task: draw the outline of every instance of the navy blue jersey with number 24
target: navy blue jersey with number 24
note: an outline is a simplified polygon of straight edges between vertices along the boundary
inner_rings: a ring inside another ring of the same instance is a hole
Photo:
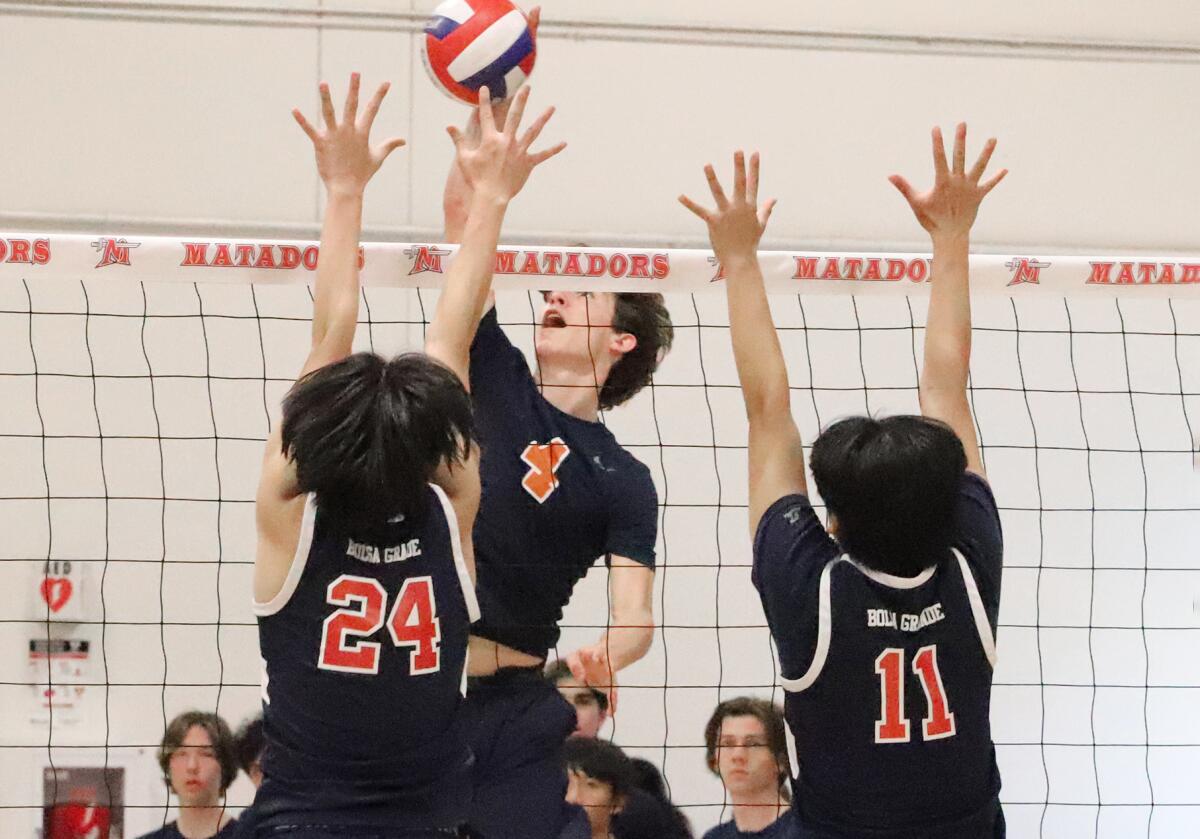
[[[755,542],[754,575],[779,652],[786,694],[785,711],[799,763],[793,804],[806,836],[822,839],[849,837],[900,839],[980,839],[1004,836],[998,796],[1000,785],[989,721],[1002,557],[1000,522],[990,489],[980,477],[968,473],[962,478],[952,551],[915,578],[900,578],[873,571],[844,555],[824,530],[806,496],[782,497],[763,515]]]
[[[470,752],[458,720],[470,623],[478,617],[478,607],[463,557],[454,509],[442,489],[430,484],[427,515],[418,524],[394,519],[372,541],[356,537],[318,509],[311,495],[306,502],[298,550],[282,590],[271,602],[255,604],[265,671],[264,691],[265,779],[253,805],[257,824],[383,825],[392,828],[452,828],[465,820],[470,797]]]

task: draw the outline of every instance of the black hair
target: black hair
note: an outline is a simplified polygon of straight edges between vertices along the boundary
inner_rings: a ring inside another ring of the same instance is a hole
[[[620,830],[614,825],[614,835],[619,839],[633,839],[638,836],[659,837],[666,839],[691,839],[692,835],[690,823],[680,810],[672,803],[665,779],[656,765],[646,759],[634,757],[630,759],[634,772],[636,788],[617,818],[625,823]],[[648,803],[653,803],[658,807],[651,807]]]
[[[910,578],[944,559],[950,543],[959,485],[966,468],[965,450],[954,431],[943,422],[920,416],[903,415],[877,419],[861,415],[834,422],[814,442],[810,462],[817,489],[837,523],[836,537],[847,554],[871,569]]]
[[[260,713],[243,722],[235,734],[235,745],[238,763],[242,770],[248,774],[255,763],[260,763],[266,744],[263,725],[263,718]]]
[[[612,332],[631,334],[636,338],[636,346],[620,358],[610,369],[598,396],[599,410],[607,410],[628,401],[649,383],[658,366],[671,347],[674,335],[672,321],[661,294],[653,293],[615,293]]]
[[[614,800],[618,797],[628,795],[630,791],[636,788],[637,779],[635,770],[630,760],[619,747],[607,741],[589,738],[570,738],[564,745],[562,754],[566,769],[580,772],[591,778],[607,783],[612,787]]]
[[[556,686],[560,680],[574,677],[565,659],[559,658],[547,667],[544,674],[547,681]],[[589,686],[584,686],[590,691],[601,711],[608,712],[608,697],[604,692]]]
[[[224,793],[236,777],[238,770],[238,765],[233,735],[224,719],[214,713],[192,710],[181,713],[171,720],[164,732],[157,756],[166,784],[171,787],[170,762],[173,755],[181,748],[191,728],[198,727],[204,730],[208,735],[213,753],[221,769],[220,792]]]
[[[295,462],[300,492],[315,492],[317,504],[350,531],[370,534],[398,514],[415,521],[423,518],[427,500],[426,485],[440,464],[457,462],[466,456],[474,434],[470,397],[454,372],[424,353],[406,353],[388,361],[372,353],[358,353],[314,371],[297,381],[283,401],[282,441],[284,454]]]

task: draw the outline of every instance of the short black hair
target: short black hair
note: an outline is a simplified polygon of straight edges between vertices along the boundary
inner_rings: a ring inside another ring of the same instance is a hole
[[[877,419],[862,415],[837,421],[823,431],[813,444],[811,466],[817,489],[837,523],[837,538],[845,552],[868,568],[903,577],[912,577],[943,560],[950,545],[959,486],[967,464],[964,448],[954,431],[944,423],[924,416],[900,415]]]
[[[557,687],[559,681],[566,678],[574,678],[565,659],[558,658],[545,669],[545,679]],[[589,686],[585,686],[591,693],[602,711],[608,712],[608,697],[604,692]]]
[[[586,738],[569,738],[563,748],[563,758],[566,769],[580,772],[594,779],[607,783],[612,787],[614,797],[627,795],[637,786],[637,775],[631,761],[619,747],[605,740]]]
[[[612,330],[617,333],[632,334],[636,339],[636,346],[617,361],[610,369],[598,397],[600,410],[607,410],[628,401],[649,383],[659,364],[671,348],[674,336],[671,318],[662,295],[655,293],[621,293],[615,294]]]
[[[263,725],[263,718],[260,713],[243,722],[235,734],[235,744],[238,763],[242,770],[248,774],[255,763],[260,763],[266,744]]]
[[[238,766],[233,736],[225,720],[215,713],[193,710],[178,714],[166,727],[157,756],[167,786],[171,788],[170,771],[170,762],[173,755],[182,747],[188,733],[194,727],[199,727],[207,733],[214,754],[221,770],[220,792],[224,793],[236,777]]]
[[[469,451],[474,434],[471,401],[462,383],[450,369],[424,353],[406,353],[389,360],[364,351],[309,373],[294,385],[283,401],[282,441],[284,454],[295,462],[300,491],[315,493],[318,506],[350,530],[367,535],[398,514],[415,521],[423,517],[427,502],[426,485],[440,464],[461,461]]]

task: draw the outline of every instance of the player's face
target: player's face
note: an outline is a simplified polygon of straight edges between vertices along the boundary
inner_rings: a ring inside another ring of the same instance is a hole
[[[169,765],[171,785],[179,798],[181,806],[214,806],[220,798],[221,767],[207,731],[202,726],[192,726],[188,731],[181,746],[171,755]]]
[[[535,343],[539,363],[586,364],[612,357],[618,337],[611,328],[616,304],[616,295],[605,292],[569,292],[555,291],[542,293],[546,304],[535,334]]]
[[[566,802],[584,807],[591,827],[593,837],[608,837],[610,833],[610,825],[617,806],[612,786],[606,782],[589,776],[585,773],[573,769],[568,771],[568,786]]]
[[[778,786],[778,766],[771,750],[763,723],[756,716],[731,716],[723,720],[718,738],[716,757],[718,770],[724,784],[731,795],[749,795],[767,793]]]
[[[563,698],[573,706],[576,712],[577,724],[571,736],[576,737],[596,738],[607,717],[606,711],[602,709],[593,691],[581,685],[570,675],[557,680],[556,686]]]

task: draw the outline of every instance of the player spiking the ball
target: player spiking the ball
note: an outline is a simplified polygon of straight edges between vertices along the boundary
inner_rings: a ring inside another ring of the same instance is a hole
[[[562,804],[567,780],[558,752],[575,727],[574,712],[540,673],[549,649],[557,644],[562,613],[575,585],[601,556],[610,566],[608,628],[594,643],[565,655],[577,683],[605,690],[616,713],[616,673],[643,657],[652,644],[654,625],[652,604],[658,512],[656,491],[649,470],[624,449],[600,420],[600,413],[628,401],[647,384],[672,340],[671,320],[660,295],[552,291],[544,294],[545,305],[535,330],[536,372],[505,335],[490,297],[471,352],[470,379],[481,446],[484,492],[475,531],[482,619],[473,629],[467,711],[476,763],[472,825],[490,839],[533,839],[556,836],[570,815]],[[460,162],[476,141],[481,122],[486,134],[488,111],[482,108],[472,116],[445,187],[445,240],[460,241],[478,187]],[[532,10],[529,25],[536,30],[540,11]]]
[[[989,709],[1002,566],[1002,537],[996,503],[986,480],[966,390],[972,336],[968,276],[969,236],[981,202],[1007,172],[982,180],[996,143],[990,140],[972,168],[965,167],[966,127],[959,125],[950,164],[938,129],[933,130],[935,184],[922,194],[897,175],[891,178],[933,240],[933,264],[923,366],[918,389],[922,416],[850,417],[829,425],[814,442],[810,467],[830,517],[827,531],[809,502],[800,434],[791,413],[787,371],[771,316],[756,251],[775,202],[758,205],[759,156],[735,155],[733,192],[727,197],[711,165],[705,169],[716,209],[706,210],[684,196],[680,201],[707,223],[714,251],[725,270],[732,342],[749,422],[749,521],[753,542],[753,578],[779,653],[789,726],[795,738],[800,763],[793,804],[804,836],[946,839],[1004,836],[1004,821],[998,798],[1000,782],[990,730]]]
[[[351,353],[359,309],[358,249],[364,189],[401,139],[370,145],[370,129],[388,88],[383,84],[360,114],[356,73],[339,120],[326,85],[320,85],[323,127],[313,127],[298,110],[294,117],[311,140],[327,195],[315,292],[311,347],[298,380],[284,399],[282,420],[268,440],[256,502],[258,539],[253,594],[265,667],[263,781],[251,810],[254,835],[303,839],[307,837],[455,836],[469,814],[471,752],[459,726],[470,622],[477,618],[471,536],[480,490],[468,380],[468,351],[483,308],[505,210],[537,165],[557,151],[530,152],[549,112],[518,140],[516,133],[526,97],[518,98],[502,131],[485,118],[481,140],[459,163],[476,184],[463,237],[426,338],[425,351],[384,359],[372,353]]]

